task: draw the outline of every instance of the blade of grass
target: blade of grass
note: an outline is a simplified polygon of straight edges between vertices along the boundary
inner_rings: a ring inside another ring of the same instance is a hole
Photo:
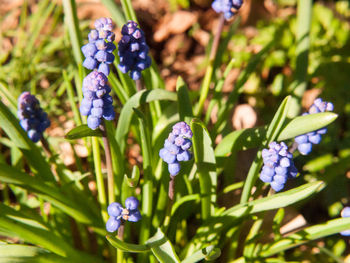
[[[74,119],[77,126],[82,125],[82,121],[80,117],[80,113],[78,108],[77,105],[76,99],[70,79],[69,79],[66,71],[64,69],[63,71],[63,78],[66,85],[66,89],[69,101],[70,102],[74,117]]]
[[[77,64],[78,65],[82,64],[83,60],[83,56],[81,51],[80,49],[82,45],[82,38],[80,34],[79,24],[76,11],[76,4],[75,0],[63,0],[64,14],[64,21],[68,30],[72,46],[74,58]]]
[[[121,29],[126,22],[126,20],[123,13],[120,9],[118,5],[112,0],[101,0],[102,3],[107,9],[111,14],[112,18]]]
[[[311,21],[313,1],[311,0],[298,0],[297,11],[297,25],[296,48],[296,59],[295,78],[294,76],[295,81],[291,84],[293,92],[292,104],[290,114],[289,112],[288,117],[294,117],[298,115],[300,111],[301,105],[301,100],[307,86],[308,55],[310,47],[310,37]]]

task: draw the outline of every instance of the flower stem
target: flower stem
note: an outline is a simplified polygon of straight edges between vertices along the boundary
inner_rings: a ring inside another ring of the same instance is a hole
[[[104,222],[107,222],[108,218],[107,209],[106,195],[105,190],[103,175],[101,169],[101,160],[99,144],[98,139],[97,137],[92,137],[92,141],[93,155],[95,168],[96,180],[97,187],[98,193],[98,199],[101,206],[101,212]]]
[[[47,140],[42,136],[40,140],[42,144],[43,148],[45,152],[49,158],[53,156],[53,154],[50,148]]]
[[[48,157],[50,159],[53,155],[52,150],[50,149],[48,141],[42,136],[40,140],[43,147],[45,153]],[[59,182],[60,182],[60,178],[57,171],[57,165],[54,161],[51,165],[51,170],[53,174],[56,181]]]
[[[168,193],[169,198],[168,203],[166,214],[164,221],[163,227],[163,231],[166,233],[170,223],[172,207],[174,202],[175,186],[175,176],[170,175],[170,177]]]
[[[142,89],[142,84],[141,79],[137,79],[139,80],[135,80],[136,87],[137,91],[141,91]]]
[[[289,152],[293,154],[297,148],[298,147],[298,143],[297,142],[293,142],[292,146],[288,149]]]
[[[219,44],[220,39],[224,24],[225,20],[223,13],[222,15],[221,13],[220,17],[216,34],[214,37],[213,43],[211,49],[209,59],[209,64],[206,71],[203,82],[201,90],[201,93],[198,106],[196,109],[195,115],[198,116],[200,115],[203,109],[204,105],[204,103],[208,95],[212,76],[214,69],[214,64]]]
[[[103,124],[99,126],[102,132],[102,138],[104,146],[107,169],[107,178],[108,196],[108,200],[109,204],[115,201],[114,184],[114,177],[112,163],[111,151],[106,128],[104,121]]]
[[[123,222],[121,222],[121,224],[118,230],[118,237],[122,242],[124,238],[124,232],[125,226]],[[117,249],[117,261],[118,263],[120,262],[122,263],[123,261],[123,251],[121,249]]]
[[[175,176],[170,175],[170,179],[171,178],[169,182],[169,186],[168,195],[170,200],[172,201],[174,200],[175,186]]]

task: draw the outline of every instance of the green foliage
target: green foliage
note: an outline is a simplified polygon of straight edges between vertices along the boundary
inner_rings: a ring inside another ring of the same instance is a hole
[[[238,28],[239,20],[226,23],[217,54],[205,63],[206,73],[199,91],[194,91],[184,76],[177,76],[176,91],[165,90],[165,84],[153,58],[152,67],[143,72],[142,83],[144,89],[137,91],[134,81],[117,68],[118,52],[109,77],[117,120],[104,122],[101,129],[91,130],[86,124],[86,118],[78,113],[82,82],[88,71],[82,67],[83,55],[80,48],[85,41],[91,21],[78,21],[78,11],[82,4],[73,0],[53,1],[38,1],[35,10],[27,0],[20,9],[18,30],[2,32],[2,37],[12,37],[13,47],[0,55],[0,149],[0,262],[168,262],[190,263],[207,261],[232,262],[342,262],[350,247],[337,233],[350,228],[350,218],[338,218],[341,210],[350,200],[346,171],[350,170],[349,97],[349,28],[350,6],[343,1],[336,2],[333,9],[312,1],[278,0],[278,7],[294,11],[286,17],[257,22],[256,33],[250,37]],[[325,127],[330,129],[320,145],[314,145],[313,153],[306,157],[295,154],[295,163],[299,171],[299,177],[290,181],[282,192],[274,193],[258,179],[262,164],[262,151],[272,141],[284,141],[293,149],[293,138]],[[181,172],[169,183],[169,171],[158,155],[174,123],[184,121],[191,126],[193,160],[181,163]],[[37,95],[53,124],[38,145],[30,141],[16,118],[18,96],[25,89]],[[140,202],[141,220],[135,223],[124,220],[119,233],[106,233],[107,205],[115,200],[123,204],[129,196],[135,196]],[[259,118],[259,126],[234,131],[229,120],[233,108],[244,101],[253,104]],[[308,89],[335,103],[335,113],[328,112],[296,116],[302,107],[302,97]],[[119,29],[128,19],[136,20],[140,10],[134,11],[131,0],[112,1],[102,0]],[[294,212],[306,219],[308,226],[283,235],[280,231]],[[170,8],[175,12],[179,7],[190,10],[195,3],[186,0],[170,0]],[[234,89],[225,93],[225,84],[234,76]],[[168,196],[171,183],[175,184],[173,201]],[[203,2],[195,1],[198,12]],[[68,164],[64,161],[67,156],[73,161]],[[318,215],[308,216],[308,210]],[[319,250],[319,254],[313,252],[313,246]],[[306,249],[298,249],[303,244],[307,245]],[[61,149],[71,147],[71,152]],[[57,129],[60,136],[53,136]]]

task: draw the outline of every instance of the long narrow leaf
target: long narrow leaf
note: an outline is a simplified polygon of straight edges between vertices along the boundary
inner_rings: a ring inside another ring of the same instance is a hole
[[[18,263],[68,263],[71,261],[65,258],[49,252],[49,251],[42,248],[32,246],[15,244],[4,244],[0,246],[0,263],[11,263],[15,262]]]
[[[214,260],[218,258],[221,254],[221,250],[218,248],[213,247],[215,246],[209,246],[207,247],[202,249],[196,252],[192,255],[180,262],[183,263],[193,263],[198,262],[202,260]]]
[[[164,263],[179,263],[180,261],[178,257],[175,252],[175,250],[172,244],[171,243],[160,229],[158,229],[155,235],[149,239],[146,243],[151,249],[152,252],[159,262]]]
[[[83,55],[80,49],[82,45],[82,39],[80,33],[79,25],[76,10],[76,5],[75,0],[63,0],[63,4],[65,17],[64,20],[69,32],[73,50],[73,54],[77,65],[81,64],[83,61]]]
[[[217,173],[216,175],[216,162],[211,140],[209,135],[203,123],[197,120],[193,120],[191,123],[191,127],[193,134],[193,143],[194,157],[197,168],[197,172],[199,177],[201,196],[202,214],[202,219],[205,220],[213,214],[214,210],[214,205],[213,205],[216,201]]]
[[[67,133],[65,137],[70,140],[73,140],[91,136],[102,137],[102,133],[100,129],[93,130],[86,125],[87,124],[83,124],[79,126],[74,128]]]
[[[192,107],[188,92],[188,89],[185,83],[181,77],[178,77],[176,85],[177,94],[178,98],[178,109],[180,116],[180,120],[188,122],[192,119],[193,115]]]
[[[300,245],[320,238],[338,233],[342,231],[350,229],[350,218],[339,218],[337,219],[331,220],[324,223],[312,226],[304,229],[294,234],[289,235],[275,243],[274,244],[265,246],[264,251],[260,255],[263,257],[267,257],[286,250]]]
[[[82,209],[65,195],[59,191],[56,187],[53,187],[39,179],[29,175],[21,172],[16,169],[5,164],[0,164],[0,181],[6,183],[13,184],[21,187],[39,195],[44,199],[56,206],[80,222],[92,225],[97,227],[100,226],[97,222],[95,216],[90,212],[88,210]]]
[[[136,253],[145,252],[149,251],[151,249],[146,245],[139,245],[127,243],[116,238],[110,235],[106,236],[106,237],[109,243],[116,248],[123,250],[123,251]]]

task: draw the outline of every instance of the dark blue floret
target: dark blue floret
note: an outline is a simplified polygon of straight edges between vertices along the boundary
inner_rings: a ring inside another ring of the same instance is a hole
[[[80,107],[80,111],[83,116],[88,116],[87,121],[87,125],[92,129],[97,129],[100,125],[103,118],[107,120],[113,120],[115,117],[115,113],[112,104],[112,97],[108,94],[111,90],[107,83],[107,78],[102,72],[93,71],[85,77],[83,83],[83,89],[82,87],[84,97],[81,103]]]
[[[17,114],[20,120],[20,124],[22,128],[26,131],[29,138],[34,142],[39,141],[43,133],[51,124],[47,114],[40,108],[40,104],[33,94],[32,96],[29,92],[23,92],[18,99],[18,110]]]
[[[298,172],[293,162],[293,158],[292,154],[288,150],[287,146],[283,141],[279,144],[275,142],[269,143],[269,149],[263,149],[262,156],[264,164],[262,170],[260,174],[260,178],[263,182],[270,183],[272,188],[277,192],[282,190],[288,178],[295,178]]]
[[[139,204],[139,201],[134,197],[128,197],[125,201],[125,208],[123,208],[121,204],[116,202],[112,203],[108,206],[107,211],[110,217],[106,224],[106,228],[108,232],[115,232],[120,226],[122,222],[122,220],[125,221],[135,222],[139,221],[142,217],[138,208]]]
[[[192,138],[192,132],[189,126],[184,122],[179,122],[173,126],[173,129],[164,143],[164,148],[160,149],[159,155],[163,160],[164,162],[168,163],[168,170],[171,176],[177,175],[180,171],[180,166],[179,162],[183,161],[187,161],[192,158],[192,154],[188,150],[192,145],[192,141],[189,139]]]
[[[212,4],[212,8],[218,13],[223,13],[226,20],[228,20],[232,18],[237,12],[241,7],[243,3],[243,0],[214,0]]]
[[[295,141],[298,145],[298,149],[301,154],[305,155],[309,154],[312,150],[312,145],[314,144],[318,144],[320,143],[322,138],[321,135],[326,133],[328,129],[324,128],[312,132],[295,137]],[[317,98],[314,102],[312,106],[310,108],[308,112],[303,114],[304,115],[312,114],[317,113],[328,111],[333,111],[334,107],[332,103],[323,101],[321,98]]]
[[[120,63],[118,67],[123,74],[129,72],[130,76],[134,80],[138,80],[141,76],[141,71],[151,66],[151,58],[147,55],[149,49],[146,43],[143,31],[138,28],[138,24],[133,21],[128,21],[123,27],[121,32],[123,36],[118,44],[118,54],[120,58]]]

